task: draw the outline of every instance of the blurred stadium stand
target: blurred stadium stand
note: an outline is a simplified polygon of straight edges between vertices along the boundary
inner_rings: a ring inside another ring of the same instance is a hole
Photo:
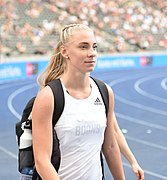
[[[62,26],[71,23],[83,23],[92,27],[95,31],[97,38],[98,45],[100,53],[120,53],[165,51],[167,48],[167,0],[135,0],[131,1],[127,0],[118,0],[116,1],[102,0],[29,0],[4,0],[0,2],[0,51],[4,56],[8,56],[44,54],[47,55],[53,52],[58,40],[58,34]]]

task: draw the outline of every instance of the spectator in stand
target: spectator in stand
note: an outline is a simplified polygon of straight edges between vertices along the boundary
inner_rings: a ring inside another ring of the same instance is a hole
[[[36,2],[32,2],[30,9],[27,10],[26,14],[32,18],[38,18],[41,14],[43,11],[43,7],[38,5]]]
[[[25,54],[26,52],[26,48],[25,44],[24,46],[22,42],[18,41],[16,44],[16,48],[17,52],[19,52],[21,54]]]
[[[159,45],[167,50],[167,33],[163,36],[165,37],[161,40],[160,39]]]
[[[11,54],[11,49],[4,45],[0,43],[0,53],[1,55],[4,54],[2,55],[10,56]]]

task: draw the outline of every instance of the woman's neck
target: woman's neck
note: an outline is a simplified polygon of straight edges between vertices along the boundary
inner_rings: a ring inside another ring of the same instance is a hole
[[[81,74],[77,73],[79,74],[75,73],[77,74],[71,73],[66,73],[62,75],[61,78],[60,78],[63,83],[64,84],[66,88],[79,89],[83,89],[89,86],[90,86],[90,77],[89,79],[90,73],[84,74],[84,75],[80,73]]]
[[[84,99],[88,97],[91,93],[92,88],[91,86],[89,74],[85,75],[87,76],[70,76],[64,75],[60,78],[62,82],[69,94],[73,97],[77,99]]]

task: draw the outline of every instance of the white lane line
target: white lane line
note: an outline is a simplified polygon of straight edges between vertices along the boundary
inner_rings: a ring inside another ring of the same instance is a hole
[[[140,86],[142,83],[153,79],[158,78],[162,76],[162,75],[161,73],[158,77],[158,75],[149,77],[147,77],[140,79],[139,80],[135,82],[134,87],[135,90],[140,94],[146,97],[151,99],[156,100],[163,103],[167,103],[167,99],[159,97],[160,96],[156,96],[152,94],[151,95],[149,91],[149,93],[141,89]]]
[[[17,80],[13,80],[9,82],[8,82],[5,84],[0,84],[0,90],[6,89],[12,87],[19,86],[23,84],[23,85],[28,84],[27,81],[25,83],[25,79],[21,79]],[[30,78],[28,82],[31,81],[35,80],[34,76],[33,78]]]
[[[166,90],[167,90],[167,78],[166,78],[162,80],[161,83],[161,87]]]
[[[134,138],[130,136],[125,135],[125,137],[129,140],[139,143],[149,146],[155,148],[162,150],[167,151],[167,147],[159,145],[146,141],[140,139]]]
[[[0,151],[1,151],[15,159],[18,159],[17,155],[16,155],[5,148],[1,146],[0,147]]]
[[[137,103],[130,101],[115,94],[115,99],[119,100],[121,102],[131,106],[135,107],[139,109],[141,109],[145,111],[147,111],[158,114],[162,115],[167,116],[167,111],[160,110],[155,108],[150,107]]]
[[[144,171],[145,173],[158,178],[165,180],[167,180],[167,176],[164,176],[150,171],[144,169]]]
[[[145,174],[147,174],[161,179],[166,180],[167,180],[167,176],[164,176],[157,173],[155,173],[151,171],[144,169],[143,169]],[[123,166],[130,168],[132,167],[128,164],[124,162],[123,161]]]
[[[125,120],[130,121],[130,122],[142,125],[154,128],[161,130],[167,131],[167,127],[166,126],[162,126],[157,124],[152,123],[139,120],[140,119],[133,118],[129,116],[127,116],[123,114],[115,112],[116,116],[117,117],[118,117]]]
[[[36,86],[36,83],[32,83],[34,84],[27,85],[23,87],[18,89],[11,94],[8,98],[8,107],[11,112],[16,118],[21,119],[21,115],[16,111],[12,104],[13,99],[19,94],[23,92]]]
[[[140,75],[144,76],[145,74],[142,75],[142,74],[136,74],[138,75],[126,76],[122,77],[124,78],[119,78],[109,82],[108,84],[109,86],[113,86],[122,82],[124,82],[128,80],[131,80],[136,78],[140,78],[142,76]]]

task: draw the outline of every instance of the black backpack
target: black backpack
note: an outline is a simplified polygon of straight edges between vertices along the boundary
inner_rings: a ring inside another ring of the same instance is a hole
[[[24,125],[25,128],[32,130],[32,122],[30,114],[31,114],[32,108],[34,103],[35,97],[31,98],[23,110],[21,121],[20,121],[15,125],[17,142],[19,148],[18,153],[18,169],[21,174],[24,168],[32,168],[33,170],[32,175],[33,175],[32,179],[37,180],[37,176],[39,180],[40,178],[35,168],[34,163],[35,165],[34,160],[32,144],[28,147],[21,149],[20,146],[20,138],[24,131],[23,132],[22,126]],[[53,80],[47,84],[51,87],[54,97],[54,102],[55,108],[54,106],[53,120],[53,124],[52,122],[53,127],[54,127],[62,113],[64,108],[64,95],[62,85],[60,79],[55,79],[57,80]],[[101,81],[91,77],[94,80],[98,87],[102,97],[105,106],[106,112],[106,116],[108,112],[109,103],[109,99],[108,90],[105,84]],[[54,149],[53,147],[52,158],[51,156],[51,161],[57,171],[59,167],[59,159],[60,154],[56,152],[55,154]],[[55,134],[53,134],[53,143],[57,141],[54,140],[57,138]],[[55,160],[55,156],[57,156],[56,158]],[[101,157],[102,159],[102,154]],[[102,166],[103,168],[103,163]]]

